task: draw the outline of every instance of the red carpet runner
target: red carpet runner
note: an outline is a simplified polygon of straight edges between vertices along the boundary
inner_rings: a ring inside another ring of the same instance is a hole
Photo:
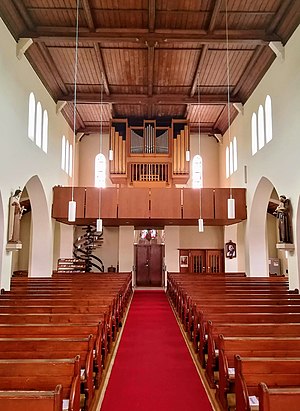
[[[101,411],[181,411],[190,410],[211,411],[212,409],[202,384],[187,348],[171,308],[163,291],[136,291],[130,309],[109,382],[102,406]]]

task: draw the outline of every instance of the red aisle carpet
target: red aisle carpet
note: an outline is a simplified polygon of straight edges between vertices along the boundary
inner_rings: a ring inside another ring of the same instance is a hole
[[[134,295],[107,389],[100,411],[183,411],[187,410],[208,411],[212,409],[204,389],[165,294],[163,291],[136,291]]]

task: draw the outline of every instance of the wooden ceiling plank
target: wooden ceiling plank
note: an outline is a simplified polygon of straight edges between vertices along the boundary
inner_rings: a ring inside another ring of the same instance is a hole
[[[91,31],[93,31],[95,30],[95,26],[93,18],[91,11],[91,9],[90,5],[89,0],[82,0],[82,3],[86,20],[88,26]]]
[[[106,72],[102,55],[101,47],[100,47],[99,43],[95,43],[97,44],[94,44],[94,48],[100,71],[101,72],[103,76],[104,86],[104,90],[107,95],[109,95],[110,94],[109,85]]]
[[[49,70],[51,69],[52,74],[56,81],[63,94],[60,96],[59,100],[65,100],[65,95],[67,95],[68,91],[57,69],[56,64],[44,43],[38,43],[38,46],[49,68]]]
[[[148,49],[148,57],[147,55],[148,61],[148,96],[152,96],[153,92],[153,87],[154,69],[154,59],[155,47],[153,46],[149,46]]]
[[[149,32],[154,32],[155,28],[156,9],[156,0],[148,0],[148,14],[149,28]]]
[[[22,0],[13,0],[13,3],[20,15],[24,21],[29,30],[35,30],[35,26]]]
[[[197,86],[198,82],[198,78],[200,74],[200,71],[207,53],[208,49],[208,45],[204,45],[202,49],[195,75],[194,77],[190,95],[193,96],[194,96]]]

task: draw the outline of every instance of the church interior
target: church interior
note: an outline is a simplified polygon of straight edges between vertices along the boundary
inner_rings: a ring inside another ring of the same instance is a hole
[[[7,0],[0,3],[0,113],[3,135],[0,154],[0,409],[42,411],[189,410],[240,411],[295,411],[300,409],[300,277],[300,172],[298,168],[300,85],[300,1],[290,0],[129,0]]]

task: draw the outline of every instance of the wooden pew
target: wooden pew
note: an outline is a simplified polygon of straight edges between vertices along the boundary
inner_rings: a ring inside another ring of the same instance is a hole
[[[284,388],[278,387],[274,388],[270,388],[264,383],[260,383],[258,389],[259,411],[275,411],[282,410],[295,411],[299,411],[300,397],[300,388]]]
[[[259,383],[263,382],[271,388],[276,387],[300,387],[300,358],[270,358],[266,357],[256,358],[247,358],[236,355],[235,358],[235,389],[236,411],[251,411],[249,397],[258,398],[259,393],[258,388]],[[259,409],[257,405],[257,410]]]
[[[80,411],[80,363],[79,356],[73,359],[53,360],[27,359],[21,360],[0,360],[0,391],[10,390],[19,391],[30,391],[34,390],[39,391],[49,391],[59,384],[63,386],[63,400],[69,400],[69,411]]]
[[[10,411],[23,411],[27,410],[34,411],[66,411],[66,408],[63,409],[63,399],[62,394],[63,390],[61,385],[57,385],[53,391],[0,391],[0,409]]]
[[[85,401],[86,409],[89,409],[94,395],[95,384],[93,379],[94,363],[93,359],[94,337],[91,335],[86,338],[0,338],[0,359],[45,359],[49,360],[56,359],[60,359],[76,357],[78,355],[80,359],[81,377],[81,385],[83,385],[83,393],[86,397]]]
[[[102,325],[101,323],[95,324],[91,324],[85,323],[87,324],[0,324],[0,338],[19,338],[20,335],[24,338],[39,338],[42,336],[45,338],[86,338],[84,337],[91,334],[94,336],[95,342],[93,349],[94,355],[94,366],[96,373],[95,379],[97,388],[99,387],[102,375],[102,372],[105,367],[105,363],[107,358],[107,351],[105,355],[105,340],[103,343]]]
[[[206,367],[206,374],[211,382],[214,378],[214,370],[218,371],[217,386],[217,390],[216,395],[223,408],[227,409],[230,404],[227,403],[228,395],[232,394],[235,382],[234,357],[237,354],[242,357],[271,357],[300,358],[300,337],[285,337],[281,336],[271,337],[225,337],[220,333],[218,340],[218,361],[211,363],[209,355]]]

